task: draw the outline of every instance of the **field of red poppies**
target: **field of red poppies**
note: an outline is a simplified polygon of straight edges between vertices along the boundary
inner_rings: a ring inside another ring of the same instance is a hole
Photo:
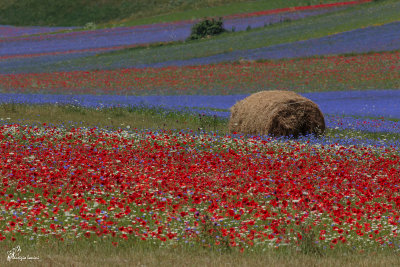
[[[68,131],[48,126],[30,127],[16,125],[4,125],[0,128],[1,204],[1,240],[24,241],[56,238],[62,241],[86,239],[105,239],[114,244],[141,239],[159,243],[169,246],[187,244],[224,249],[229,248],[245,249],[287,246],[297,246],[303,249],[326,250],[345,245],[348,249],[356,251],[378,246],[398,250],[399,196],[400,156],[395,149],[335,145],[323,146],[297,142],[255,138],[245,139],[239,136],[216,136],[212,134],[195,135],[189,132],[165,132],[125,131],[110,132],[99,129],[72,128]]]

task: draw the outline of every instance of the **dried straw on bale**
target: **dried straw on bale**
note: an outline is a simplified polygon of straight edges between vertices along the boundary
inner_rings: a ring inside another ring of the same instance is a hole
[[[253,94],[246,98],[236,103],[231,109],[231,115],[229,123],[229,130],[231,133],[236,132],[244,134],[257,135],[288,136],[292,136],[296,138],[302,135],[312,134],[319,135],[323,134],[325,130],[325,122],[324,117],[317,104],[306,98],[294,92],[274,90],[275,91],[263,91]]]

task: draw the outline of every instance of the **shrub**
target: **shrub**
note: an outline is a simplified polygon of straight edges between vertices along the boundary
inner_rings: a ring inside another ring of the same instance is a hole
[[[193,25],[191,29],[191,34],[188,39],[190,40],[194,40],[204,38],[204,37],[217,35],[227,31],[225,28],[224,30],[222,18],[220,18],[217,20],[213,19],[204,19],[198,23]]]

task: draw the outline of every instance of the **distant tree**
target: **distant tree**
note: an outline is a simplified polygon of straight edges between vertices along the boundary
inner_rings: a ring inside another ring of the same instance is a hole
[[[220,34],[227,31],[225,28],[224,30],[222,18],[217,19],[216,21],[213,17],[211,20],[206,18],[196,24],[193,25],[191,29],[191,33],[188,39],[190,40],[194,40],[204,38],[208,36],[212,36]]]

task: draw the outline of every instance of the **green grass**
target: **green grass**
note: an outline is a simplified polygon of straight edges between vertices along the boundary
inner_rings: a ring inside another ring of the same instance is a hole
[[[23,26],[29,25],[52,26],[84,26],[87,22],[102,23],[108,23],[108,26],[125,24],[131,25],[187,19],[200,18],[206,16],[221,16],[236,13],[248,12],[278,8],[322,3],[341,2],[336,0],[271,0],[259,1],[237,0],[184,0],[180,1],[158,0],[149,1],[133,0],[104,0],[100,1],[94,0],[59,0],[55,1],[49,0],[9,0],[0,2],[0,24]]]
[[[179,130],[190,129],[197,132],[204,131],[217,131],[223,133],[227,133],[226,125],[228,121],[218,118],[203,116],[199,116],[195,114],[187,114],[176,112],[168,112],[164,110],[156,108],[133,107],[121,108],[106,108],[98,110],[94,108],[84,108],[79,106],[67,105],[49,105],[51,104],[37,105],[15,104],[0,104],[0,118],[8,123],[18,123],[30,125],[41,125],[45,123],[49,125],[63,126],[68,128],[73,127],[100,127],[114,130],[119,129],[154,129]]]
[[[43,70],[49,72],[63,66],[67,63],[75,68],[82,69],[104,69],[104,67],[111,68],[122,66],[145,64],[151,64],[161,62],[205,57],[240,50],[252,49],[316,38],[375,25],[380,25],[400,20],[400,1],[388,0],[383,2],[373,2],[358,6],[354,6],[347,9],[328,14],[310,17],[304,19],[272,25],[267,27],[255,29],[247,31],[232,33],[225,33],[213,38],[196,41],[171,43],[170,44],[145,47],[139,47],[111,52],[88,57],[70,60],[67,62],[59,62],[45,66],[43,66]]]
[[[278,249],[268,249],[264,251],[246,251],[242,253],[235,251],[221,252],[203,248],[198,245],[195,247],[183,246],[168,248],[141,242],[134,239],[122,242],[116,247],[112,246],[110,240],[104,240],[98,239],[96,243],[91,239],[81,239],[73,243],[66,241],[62,242],[52,239],[48,241],[35,242],[27,241],[15,243],[3,241],[0,246],[3,255],[0,259],[0,265],[5,266],[333,266],[398,266],[400,262],[399,254],[393,251],[369,250],[362,252],[344,252],[339,249],[320,255],[305,253],[301,250],[289,249],[282,247]],[[14,260],[7,262],[7,252],[18,245],[21,249],[20,256],[38,257],[40,260]]]

